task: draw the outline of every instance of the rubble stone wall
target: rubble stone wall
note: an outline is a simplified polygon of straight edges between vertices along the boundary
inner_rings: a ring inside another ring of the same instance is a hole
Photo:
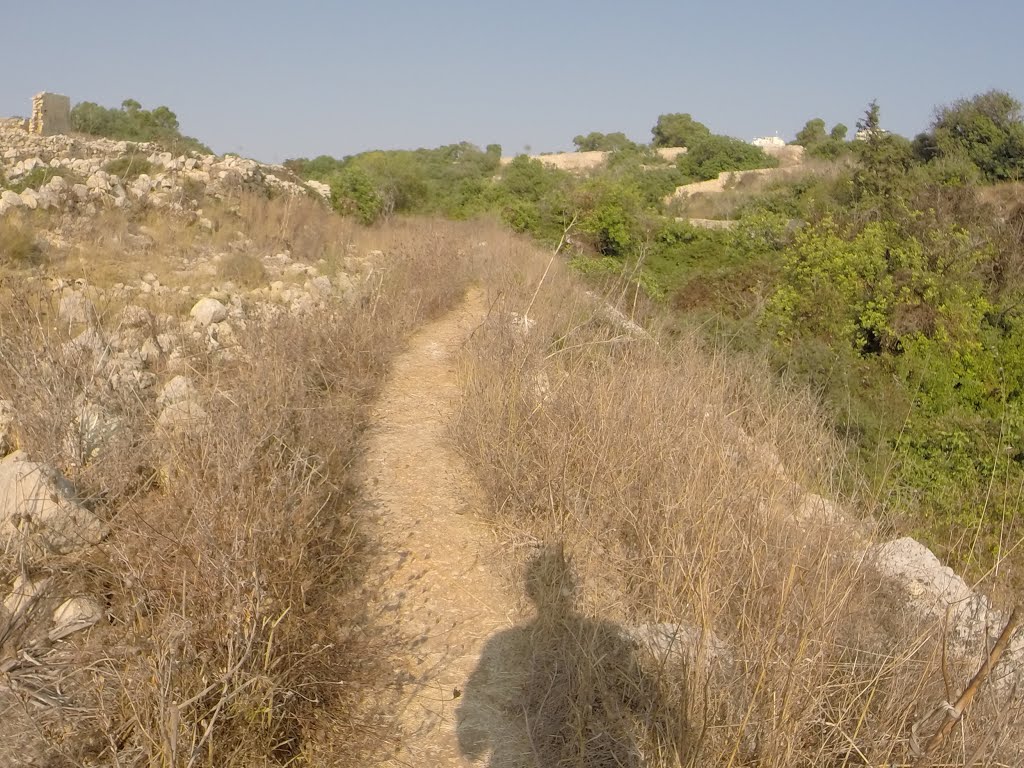
[[[36,134],[46,136],[71,133],[70,115],[70,100],[68,96],[51,93],[43,92],[34,96],[32,104],[32,116],[29,122],[29,132]]]

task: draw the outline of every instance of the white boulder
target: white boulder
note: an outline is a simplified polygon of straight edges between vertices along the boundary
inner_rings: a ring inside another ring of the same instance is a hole
[[[66,554],[98,543],[106,534],[106,527],[97,517],[83,507],[75,500],[72,485],[52,467],[29,460],[23,451],[16,451],[0,461],[0,549],[11,554],[19,552],[29,557],[45,556],[51,554]]]
[[[228,315],[228,311],[224,304],[214,298],[206,297],[197,302],[191,309],[190,315],[200,326],[205,327],[213,323],[221,322],[226,319]]]

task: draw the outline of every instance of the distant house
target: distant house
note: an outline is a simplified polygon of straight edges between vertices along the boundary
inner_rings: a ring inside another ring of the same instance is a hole
[[[866,141],[871,134],[871,131],[867,129],[862,129],[857,131],[854,137],[854,141]],[[884,136],[890,132],[885,129],[879,128],[875,130],[879,135]]]
[[[785,142],[778,136],[771,136],[767,137],[760,137],[753,139],[750,143],[754,146],[759,147],[763,149],[768,148],[782,147],[785,146]]]

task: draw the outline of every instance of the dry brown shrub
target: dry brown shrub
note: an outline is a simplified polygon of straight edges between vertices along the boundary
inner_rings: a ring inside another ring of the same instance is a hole
[[[942,626],[925,625],[874,574],[862,554],[873,538],[869,498],[841,497],[846,521],[800,510],[818,493],[840,499],[840,488],[858,487],[813,397],[777,383],[762,363],[711,355],[691,339],[638,334],[582,290],[555,263],[541,282],[549,257],[513,239],[499,245],[492,271],[492,310],[462,359],[467,397],[454,434],[492,499],[490,515],[514,543],[565,542],[582,581],[582,613],[629,628],[669,627],[703,640],[683,663],[674,665],[667,654],[654,668],[663,701],[647,722],[676,723],[658,764],[793,766],[903,765],[913,761],[910,729],[966,682],[973,670],[942,656]],[[1024,712],[1006,687],[990,689],[935,764],[983,745],[987,765],[1015,762]],[[538,669],[550,664],[551,649],[582,678],[601,666],[606,644],[575,639],[543,645],[550,650],[532,662]],[[558,734],[587,719],[580,710],[531,708],[527,689],[523,710],[536,728]],[[573,755],[574,764],[602,764],[608,756],[596,745],[592,753]],[[608,696],[582,697],[575,706],[593,708]],[[923,740],[934,726],[932,720],[919,723]]]
[[[0,222],[0,268],[5,267],[19,269],[29,268],[40,265],[44,261],[43,250],[36,238],[27,217],[16,213],[5,216]]]

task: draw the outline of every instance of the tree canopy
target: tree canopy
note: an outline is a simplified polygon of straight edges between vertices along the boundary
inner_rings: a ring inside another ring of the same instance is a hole
[[[965,158],[975,165],[987,181],[997,181],[1021,178],[1024,174],[1024,117],[1021,103],[1004,91],[992,90],[968,99],[961,99],[938,109],[929,132],[915,139],[915,150],[921,160],[928,160],[938,158]]]
[[[592,132],[586,135],[578,135],[574,137],[573,142],[578,151],[613,151],[636,148],[636,143],[632,141],[622,132],[604,133]]]
[[[92,102],[82,102],[75,105],[70,114],[72,128],[77,132],[121,140],[158,142],[176,150],[210,152],[210,149],[195,139],[181,134],[177,115],[166,106],[159,106],[152,110],[145,110],[139,102],[133,99],[125,99],[118,109],[104,107]]]
[[[848,127],[841,123],[835,124],[830,132],[826,132],[826,122],[820,118],[811,118],[797,134],[793,144],[803,146],[811,156],[829,159],[837,158],[847,150],[845,141],[848,131]]]
[[[672,113],[659,116],[656,125],[652,128],[653,142],[653,147],[691,147],[700,140],[711,135],[710,129],[702,123],[693,119],[689,113]]]

